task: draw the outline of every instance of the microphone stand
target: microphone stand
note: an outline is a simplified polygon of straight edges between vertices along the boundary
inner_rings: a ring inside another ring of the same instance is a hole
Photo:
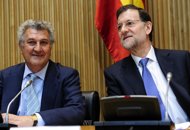
[[[168,100],[168,95],[170,86],[170,82],[172,78],[172,74],[173,73],[169,72],[167,74],[167,88],[165,96],[166,100],[166,106],[165,119],[167,121],[169,121],[168,108],[168,103],[169,105]]]
[[[7,109],[5,117],[5,125],[9,126],[9,110],[11,105],[15,100],[27,87],[31,85],[32,81],[33,80],[28,80],[30,81],[27,81],[25,86],[22,90],[21,88],[21,92],[20,90],[18,94],[17,92],[17,94],[9,103],[7,107]]]

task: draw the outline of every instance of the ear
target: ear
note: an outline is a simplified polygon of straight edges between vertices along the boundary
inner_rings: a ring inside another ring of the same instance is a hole
[[[152,30],[152,22],[148,21],[145,23],[145,31],[148,36],[151,32]]]
[[[22,46],[19,42],[19,48],[21,51],[22,47]]]
[[[19,42],[19,47],[21,54],[23,49],[23,44],[22,43],[20,44]]]

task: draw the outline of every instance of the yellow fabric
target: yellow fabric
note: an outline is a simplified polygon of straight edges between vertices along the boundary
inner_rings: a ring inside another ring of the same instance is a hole
[[[144,8],[144,4],[142,0],[120,0],[122,4],[123,5],[132,4],[138,7],[143,8]]]

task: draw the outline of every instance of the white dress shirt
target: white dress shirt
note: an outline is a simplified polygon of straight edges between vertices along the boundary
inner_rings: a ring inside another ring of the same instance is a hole
[[[182,108],[179,104],[171,88],[166,79],[166,78],[160,68],[159,64],[155,55],[154,49],[151,45],[151,48],[149,52],[146,57],[147,58],[149,58],[149,60],[147,64],[147,68],[148,68],[151,74],[156,85],[163,103],[165,107],[168,112],[170,119],[175,123],[182,123],[187,121],[188,119],[187,115],[186,114]],[[132,55],[132,57],[134,60],[138,68],[141,75],[142,77],[142,68],[139,62],[142,58]],[[166,95],[166,94],[168,90],[168,99]]]
[[[42,70],[34,74],[40,78],[37,78],[35,81],[35,83],[39,85],[37,86],[39,87],[35,88],[35,92],[36,91],[39,102],[41,104],[42,95],[43,89],[43,87],[45,76],[49,62]],[[20,102],[19,107],[17,114],[18,115],[26,115],[26,98],[27,100],[26,96],[27,98],[26,90],[28,89],[25,89],[21,94]],[[28,75],[32,73],[32,71],[27,67],[29,66],[25,65],[25,68],[23,76],[22,86],[21,90],[25,85],[26,83],[29,79]],[[37,126],[41,126],[45,125],[45,123],[40,114],[36,113],[34,114],[36,114],[38,119],[38,123]]]

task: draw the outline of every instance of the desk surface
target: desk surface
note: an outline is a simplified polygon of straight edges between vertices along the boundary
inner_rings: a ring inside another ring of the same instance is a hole
[[[44,126],[42,127],[11,127],[10,130],[95,130],[95,126]]]
[[[101,121],[99,122],[94,122],[95,127],[96,125],[96,130],[132,130],[130,129],[137,130],[154,130],[152,129],[161,130],[170,130],[172,125],[170,122],[166,121]]]
[[[95,126],[81,126],[81,130],[95,130]]]
[[[11,127],[10,130],[64,130],[62,129],[67,130],[132,130],[130,129],[137,130],[151,130],[155,129],[160,130],[170,130],[171,128],[171,124],[170,122],[156,121],[101,121],[99,122],[94,122],[94,126],[52,126],[34,127]],[[4,129],[7,130],[9,129]]]

